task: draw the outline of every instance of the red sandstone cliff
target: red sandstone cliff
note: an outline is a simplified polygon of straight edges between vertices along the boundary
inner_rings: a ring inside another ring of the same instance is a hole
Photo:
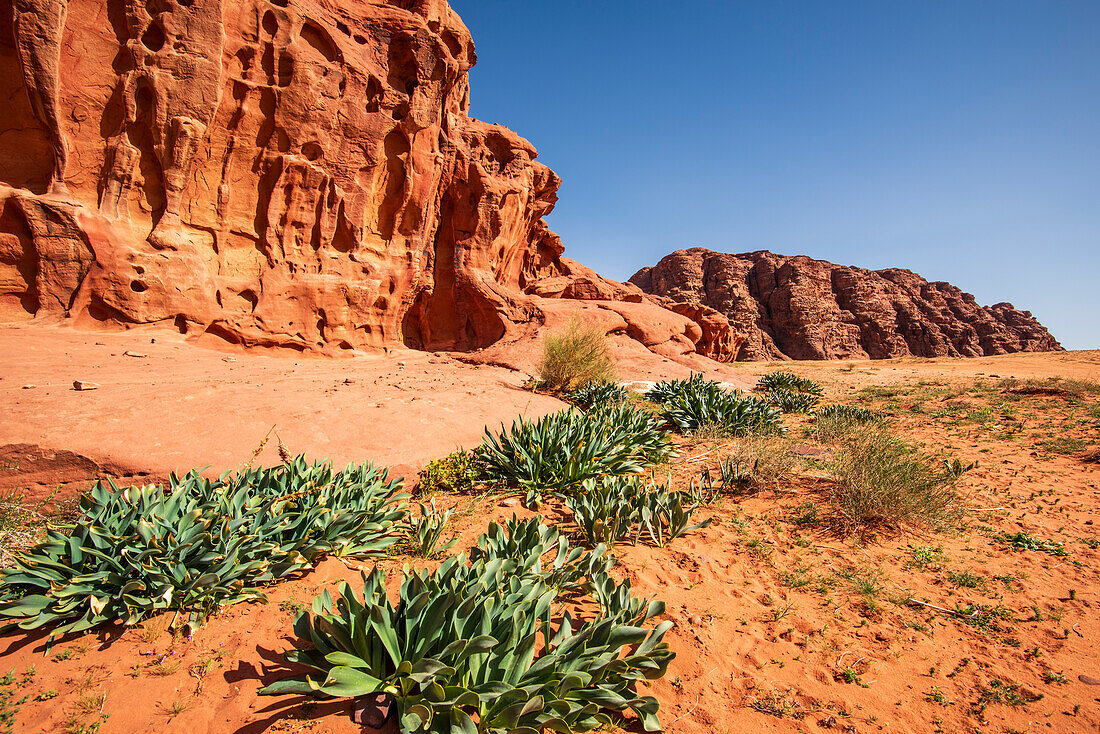
[[[1026,351],[1061,351],[1058,341],[1029,313],[1004,302],[987,308],[978,305],[973,296],[948,283],[930,282],[909,270],[893,269],[874,271],[837,265],[803,256],[787,257],[764,251],[735,255],[694,248],[671,253],[653,267],[643,268],[629,280],[646,292],[681,302],[705,305],[726,316],[744,343],[737,355],[737,360],[879,358],[906,356],[978,356]]]
[[[734,341],[725,317],[709,309],[670,305],[561,260],[562,245],[542,219],[554,207],[560,178],[538,162],[534,146],[506,128],[470,119],[468,71],[476,59],[471,34],[444,0],[145,0],[10,0],[0,6],[0,98],[10,101],[0,145],[0,319],[64,316],[121,324],[168,323],[189,334],[212,334],[232,342],[310,350],[404,346],[436,350],[474,350],[515,337],[545,322],[548,299],[587,299],[620,313],[613,325],[659,354],[732,358]]]

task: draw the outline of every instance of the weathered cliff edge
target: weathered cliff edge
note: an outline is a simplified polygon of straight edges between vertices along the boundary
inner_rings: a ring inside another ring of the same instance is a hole
[[[1018,310],[1006,302],[982,308],[973,296],[946,282],[930,282],[909,270],[893,269],[873,271],[839,265],[802,256],[788,257],[764,251],[741,254],[723,254],[696,247],[671,253],[654,266],[642,269],[629,280],[647,293],[715,309],[726,317],[743,342],[736,355],[737,360],[884,358],[907,356],[934,357],[970,357],[1021,352],[1060,351],[1063,347],[1029,312]]]
[[[9,101],[0,142],[0,320],[72,317],[79,323],[165,324],[191,335],[212,335],[237,344],[323,351],[409,346],[415,349],[469,351],[516,341],[582,300],[602,311],[602,324],[664,357],[730,360],[739,344],[724,316],[703,305],[676,305],[608,280],[562,257],[563,245],[542,219],[555,205],[560,180],[522,136],[469,117],[469,70],[476,60],[471,34],[444,0],[343,1],[327,0],[13,0],[0,6],[0,97]]]

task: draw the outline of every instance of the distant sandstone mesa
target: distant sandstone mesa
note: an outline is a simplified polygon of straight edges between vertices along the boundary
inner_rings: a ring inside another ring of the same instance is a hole
[[[1060,343],[1029,313],[1004,302],[987,308],[978,305],[973,296],[946,282],[930,282],[910,271],[897,268],[875,271],[837,265],[803,256],[788,257],[764,251],[735,255],[694,248],[671,253],[653,267],[643,268],[629,280],[647,293],[714,308],[727,317],[744,342],[735,358],[739,360],[881,358],[907,356],[932,357],[972,357],[1028,351],[1061,351]]]
[[[560,178],[537,161],[534,146],[508,129],[469,118],[469,71],[476,58],[469,30],[444,0],[345,1],[325,0],[117,0],[14,0],[0,6],[0,98],[8,101],[0,144],[0,320],[73,316],[81,323],[170,324],[191,335],[211,334],[233,343],[323,351],[403,345],[429,350],[472,350],[534,334],[550,307],[558,322],[582,301],[603,312],[602,322],[659,355],[731,359],[736,344],[725,317],[703,306],[681,306],[678,313],[634,287],[612,282],[564,258],[561,241],[542,220],[556,202]]]

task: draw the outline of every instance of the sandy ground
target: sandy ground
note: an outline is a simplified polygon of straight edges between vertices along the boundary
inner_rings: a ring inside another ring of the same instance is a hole
[[[700,512],[716,522],[663,548],[618,546],[618,574],[631,579],[637,592],[663,599],[676,626],[667,639],[677,654],[667,676],[651,685],[669,732],[812,731],[960,732],[1097,731],[1100,727],[1100,671],[1098,467],[1079,458],[1086,448],[1100,443],[1100,396],[1009,396],[999,381],[1007,377],[1100,380],[1100,351],[955,360],[783,364],[824,384],[829,400],[864,405],[886,412],[900,433],[935,455],[979,462],[961,481],[970,511],[962,528],[946,534],[904,532],[860,544],[800,520],[811,506],[824,507],[828,481],[813,461],[770,490],[724,500]],[[95,459],[103,470],[155,474],[190,466],[230,467],[245,462],[273,424],[291,449],[345,461],[369,459],[410,472],[431,458],[477,442],[484,425],[558,408],[559,402],[521,390],[526,374],[417,353],[336,361],[283,356],[230,354],[194,347],[162,333],[88,334],[0,328],[0,391],[6,410],[0,444],[27,443]],[[15,715],[15,732],[80,731],[100,720],[102,732],[354,732],[346,701],[309,703],[295,697],[258,697],[258,688],[287,674],[279,656],[294,643],[289,634],[293,614],[323,588],[357,577],[361,566],[328,559],[313,572],[270,588],[270,604],[238,605],[219,614],[188,640],[167,634],[163,617],[126,632],[107,631],[63,641],[45,656],[40,635],[9,634],[0,639],[2,667],[14,670],[16,694],[30,696]],[[468,548],[491,520],[526,514],[509,496],[440,496],[438,503],[456,507],[457,550]],[[666,471],[684,484],[730,446],[695,440]],[[1064,542],[1067,557],[1009,549],[1000,536],[1019,531]],[[1001,616],[982,626],[911,602],[912,598],[946,609],[974,603],[1001,610]],[[789,418],[791,444],[810,457],[821,453],[803,418]],[[744,380],[778,365],[731,365],[724,374]],[[381,562],[395,579],[403,563],[427,563],[397,556]],[[551,522],[568,525],[568,515],[552,503],[543,512]],[[96,391],[72,391],[74,378],[100,383]]]
[[[0,401],[5,409],[0,425],[0,463],[22,465],[21,472],[0,471],[0,488],[26,485],[44,489],[98,475],[165,477],[171,472],[206,466],[213,475],[248,462],[273,427],[292,452],[330,458],[339,465],[369,459],[401,475],[413,474],[431,459],[480,442],[485,426],[496,428],[520,415],[539,416],[565,407],[560,401],[522,389],[530,374],[518,369],[466,362],[478,355],[437,355],[403,349],[386,355],[357,355],[342,359],[305,356],[286,351],[255,352],[190,344],[178,333],[162,329],[93,332],[37,324],[0,326]],[[630,379],[685,377],[692,369],[655,355],[639,360],[637,343],[631,343]],[[278,464],[274,433],[257,460],[262,464]],[[710,362],[717,379],[739,379],[736,371]],[[94,383],[98,389],[78,391],[73,381]]]

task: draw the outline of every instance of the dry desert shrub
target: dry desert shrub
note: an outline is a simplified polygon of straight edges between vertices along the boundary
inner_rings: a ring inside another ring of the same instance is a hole
[[[942,530],[955,524],[961,512],[961,502],[951,476],[912,446],[895,436],[885,427],[864,426],[861,431],[854,431],[843,437],[831,466],[836,482],[831,490],[832,522],[834,529],[844,534],[853,534],[866,538],[881,530],[896,530],[904,526],[914,526]]]
[[[735,466],[744,467],[746,478],[752,486],[763,489],[768,488],[778,489],[783,481],[791,475],[798,461],[789,438],[773,436],[749,436],[736,441],[729,453],[724,453],[726,462],[733,462]]]
[[[546,335],[543,342],[543,353],[537,368],[541,388],[557,393],[563,393],[575,390],[591,382],[613,382],[616,378],[616,366],[606,334],[599,328],[582,325],[574,319],[564,330]]]

